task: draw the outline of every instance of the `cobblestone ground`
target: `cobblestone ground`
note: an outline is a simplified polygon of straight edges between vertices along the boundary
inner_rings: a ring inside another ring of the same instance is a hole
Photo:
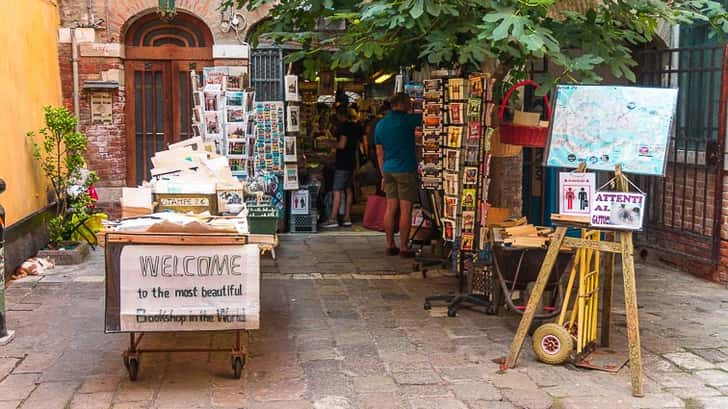
[[[83,266],[54,269],[49,275],[13,282],[7,290],[9,327],[17,332],[16,340],[0,349],[0,409],[13,408],[301,408],[412,408],[489,408],[728,408],[728,294],[725,288],[667,269],[638,265],[640,315],[646,375],[645,398],[632,398],[630,392],[628,367],[616,374],[578,369],[572,366],[552,367],[537,362],[529,348],[524,348],[518,368],[501,374],[492,360],[504,355],[517,327],[517,318],[508,315],[496,317],[462,310],[456,318],[438,317],[438,310],[423,311],[423,297],[454,288],[453,277],[411,275],[412,264],[383,256],[381,237],[282,240],[278,265],[266,260],[262,292],[261,329],[248,335],[249,360],[241,380],[232,379],[228,353],[188,353],[144,355],[138,382],[129,382],[120,357],[128,338],[124,334],[106,335],[103,331],[103,254],[97,250]],[[183,335],[149,335],[145,346],[231,346],[230,335],[189,334]],[[624,340],[624,308],[615,308],[615,340]]]

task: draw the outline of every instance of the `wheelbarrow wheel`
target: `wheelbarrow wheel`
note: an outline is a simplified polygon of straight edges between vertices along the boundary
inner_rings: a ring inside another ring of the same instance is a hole
[[[136,358],[129,358],[128,360],[128,364],[127,368],[130,381],[136,381],[138,376],[139,364],[139,360]]]
[[[540,361],[549,364],[556,365],[565,363],[569,358],[574,348],[574,340],[566,328],[554,323],[549,323],[541,326],[534,332],[532,339],[533,350]]]
[[[240,357],[234,357],[232,361],[232,365],[233,373],[235,379],[240,379],[242,374],[242,371],[245,365],[245,360],[244,356],[242,357],[238,356]]]

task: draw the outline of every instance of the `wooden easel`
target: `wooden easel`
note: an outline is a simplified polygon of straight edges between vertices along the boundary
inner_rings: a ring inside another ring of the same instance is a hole
[[[561,247],[588,248],[608,253],[605,272],[601,327],[601,346],[608,346],[610,341],[611,311],[613,296],[614,254],[621,254],[624,286],[630,366],[631,372],[632,394],[638,397],[644,396],[643,387],[643,375],[637,303],[636,286],[633,253],[633,239],[631,231],[618,231],[609,233],[610,240],[598,241],[566,237],[567,230],[570,226],[583,228],[588,226],[575,223],[557,224],[536,282],[507,357],[502,369],[515,367],[526,336],[542,297],[544,289],[553,268]],[[628,192],[628,182],[620,166],[615,167],[616,191]]]

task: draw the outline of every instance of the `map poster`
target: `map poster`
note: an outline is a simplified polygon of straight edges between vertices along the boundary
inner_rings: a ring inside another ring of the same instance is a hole
[[[260,300],[259,295],[259,248],[255,245],[222,245],[210,246],[188,245],[128,245],[122,249],[119,259],[120,305],[120,331],[181,331],[255,329],[259,327]]]
[[[593,194],[596,190],[596,177],[595,173],[579,172],[559,172],[559,213],[563,215],[570,215],[585,216],[590,214],[590,205],[592,201]]]
[[[611,86],[559,85],[555,91],[555,99],[549,139],[546,151],[545,166],[576,168],[583,162],[591,170],[613,171],[616,165],[621,165],[624,172],[660,176],[664,175],[666,160],[677,102],[678,89]]]
[[[639,230],[642,228],[646,196],[640,193],[605,191],[597,191],[593,200],[590,213],[590,226],[597,228],[625,230]]]

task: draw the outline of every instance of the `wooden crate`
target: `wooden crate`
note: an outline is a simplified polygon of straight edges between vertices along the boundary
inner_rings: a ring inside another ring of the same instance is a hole
[[[182,213],[192,212],[195,213],[202,213],[208,210],[211,215],[218,215],[217,194],[175,194],[154,194],[154,201],[157,202],[157,212],[172,211]]]

